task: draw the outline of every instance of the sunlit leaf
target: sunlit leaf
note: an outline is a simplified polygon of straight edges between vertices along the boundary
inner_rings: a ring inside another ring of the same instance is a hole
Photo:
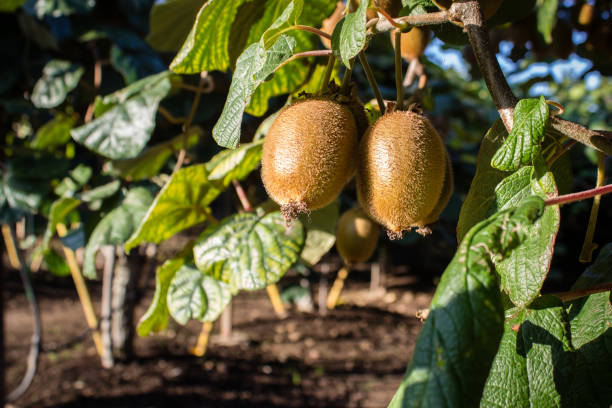
[[[347,68],[351,68],[350,61],[353,58],[364,48],[366,37],[366,14],[369,1],[362,1],[356,11],[348,14],[337,24],[332,35],[332,48],[338,57],[344,64]]]
[[[31,100],[35,107],[49,109],[59,106],[65,100],[68,93],[75,88],[84,72],[83,68],[68,61],[58,60],[52,60],[47,63],[43,69],[43,75],[36,83],[33,90]]]

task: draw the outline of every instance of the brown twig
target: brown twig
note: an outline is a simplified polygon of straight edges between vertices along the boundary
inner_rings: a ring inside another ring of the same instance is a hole
[[[581,289],[564,292],[558,293],[553,293],[552,295],[559,298],[564,302],[567,302],[593,294],[611,291],[612,289],[612,282],[608,283],[604,283]]]
[[[87,42],[87,45],[91,52],[94,59],[94,91],[96,95],[100,88],[102,79],[102,62],[100,58],[98,50],[94,41]],[[84,117],[84,122],[87,123],[91,121],[93,117],[94,111],[95,99],[88,107]]]
[[[366,25],[367,29],[370,24],[374,33],[379,33],[388,31],[397,27],[398,25],[404,28],[408,26],[415,26],[434,25],[446,23],[450,21],[450,15],[448,11],[439,11],[430,13],[406,16],[394,19],[392,24],[387,18],[380,18],[373,24],[374,19],[370,20]]]
[[[363,51],[358,54],[359,59],[366,74],[367,79],[370,85],[377,100],[378,105],[381,112],[381,116],[385,114],[385,103],[379,88],[377,84],[372,70]]]
[[[185,117],[174,117],[170,112],[160,105],[158,107],[158,111],[169,123],[179,125],[185,123],[186,119]]]
[[[298,30],[307,31],[318,35],[321,37],[331,40],[331,35],[323,31],[309,26],[301,25],[295,25],[294,28]]]
[[[593,241],[597,221],[601,198],[601,195],[596,195],[593,200],[588,226],[581,252],[579,256],[579,261],[585,263],[591,262],[593,251],[598,247]],[[598,152],[598,159],[597,174],[596,187],[603,187],[605,180],[605,158],[604,153]]]
[[[190,111],[183,127],[184,141],[183,146],[180,151],[174,168],[171,175],[173,175],[182,167],[186,154],[186,147],[189,131],[199,104],[201,96],[204,91],[205,85],[211,83],[207,70],[200,73],[200,79],[197,90],[194,96]]]
[[[396,30],[394,33],[395,39],[395,77],[396,85],[397,101],[397,105],[398,109],[403,110],[403,105],[404,98],[403,91],[402,68],[401,46],[402,34],[400,30]]]
[[[325,56],[332,54],[332,50],[311,50],[313,51],[308,51],[297,53],[293,55],[277,67],[274,71],[277,71],[289,63],[297,59],[302,58],[310,57]]]
[[[599,195],[603,195],[607,194],[612,193],[612,184],[611,184],[575,193],[560,196],[549,199],[545,202],[547,206],[554,205],[561,205],[583,200],[591,198]]]
[[[252,212],[254,210],[253,209],[246,193],[242,186],[239,182],[238,180],[232,180],[232,184],[244,210],[248,212]]]

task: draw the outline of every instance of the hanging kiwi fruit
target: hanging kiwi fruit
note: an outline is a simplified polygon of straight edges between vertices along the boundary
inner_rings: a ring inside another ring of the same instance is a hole
[[[362,105],[354,92],[349,95],[344,95],[332,84],[330,90],[319,96],[306,96],[282,110],[275,119],[266,137],[263,147],[261,176],[265,188],[269,196],[280,205],[282,213],[288,221],[303,213],[323,207],[332,201],[339,193],[355,172],[355,157],[357,153],[359,138],[367,126],[367,119]]]
[[[338,222],[336,237],[336,247],[340,255],[347,265],[367,261],[373,254],[377,244],[379,234],[378,225],[370,219],[361,207],[357,206],[343,213]]]
[[[430,30],[424,28],[414,27],[409,31],[401,34],[401,54],[404,59],[408,61],[420,57],[424,52],[429,42],[430,36]],[[395,31],[391,31],[390,33],[391,43],[395,49]]]
[[[442,140],[427,118],[419,113],[411,111],[396,111],[386,114],[368,129],[359,146],[359,156],[357,172],[357,190],[359,202],[370,217],[386,227],[391,238],[400,238],[403,232],[416,228],[418,233],[425,234],[429,232],[427,225],[435,221],[448,201],[452,192],[452,171],[449,158]]]

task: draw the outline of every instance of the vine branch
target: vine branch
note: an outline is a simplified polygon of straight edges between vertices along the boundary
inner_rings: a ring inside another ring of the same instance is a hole
[[[546,206],[555,205],[561,205],[575,202],[580,201],[600,195],[612,193],[612,183],[604,186],[595,188],[588,190],[583,191],[560,196],[549,199],[545,201]]]
[[[605,283],[581,289],[564,292],[558,293],[551,294],[561,299],[564,303],[593,294],[611,291],[612,289],[612,283]]]

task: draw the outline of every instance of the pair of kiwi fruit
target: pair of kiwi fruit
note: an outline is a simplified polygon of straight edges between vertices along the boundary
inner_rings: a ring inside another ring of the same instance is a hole
[[[349,180],[356,174],[358,198],[364,211],[373,219],[387,228],[391,237],[400,237],[404,231],[416,228],[422,233],[427,231],[426,226],[436,221],[451,196],[453,180],[449,157],[442,140],[427,118],[418,112],[397,110],[386,114],[366,130],[364,109],[355,96],[343,97],[337,90],[330,94],[304,98],[281,110],[271,127],[264,143],[262,159],[262,180],[268,194],[280,207],[288,222],[301,213],[321,208],[335,199]]]

